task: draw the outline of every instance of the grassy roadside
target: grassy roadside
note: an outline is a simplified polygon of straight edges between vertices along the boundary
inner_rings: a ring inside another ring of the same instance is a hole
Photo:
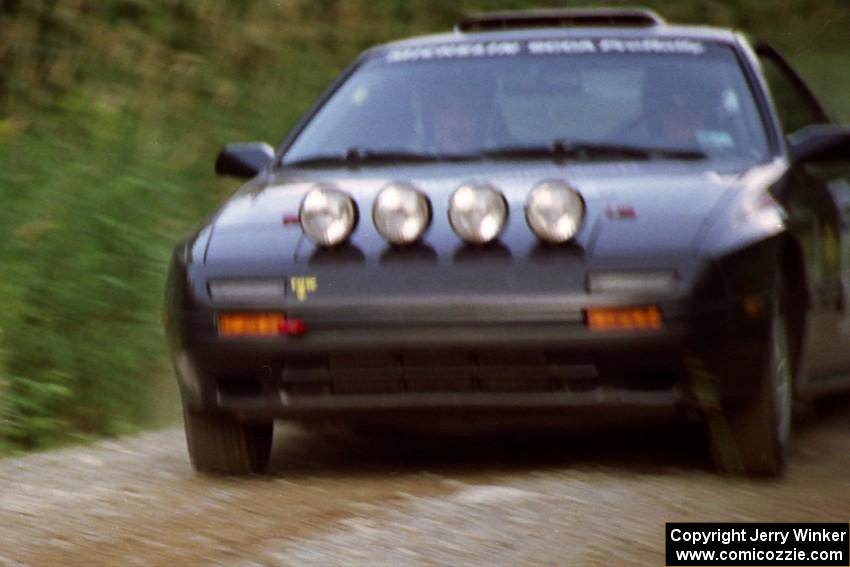
[[[449,29],[463,12],[530,6],[530,1],[480,0],[459,5],[448,0],[164,0],[157,2],[142,0],[4,0],[0,5],[0,296],[0,451],[35,449],[96,437],[124,434],[150,425],[168,394],[160,378],[168,366],[159,322],[163,280],[172,244],[206,214],[236,185],[210,175],[215,152],[226,141],[260,139],[277,142],[318,93],[362,48],[391,38]],[[696,0],[645,2],[674,21],[715,23],[748,29],[785,49],[839,117],[850,123],[850,75],[844,64],[850,52],[850,6],[840,0],[778,0],[774,2]]]

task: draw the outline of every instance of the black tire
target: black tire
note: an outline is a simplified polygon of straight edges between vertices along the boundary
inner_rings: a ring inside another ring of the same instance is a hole
[[[228,414],[197,411],[184,407],[184,423],[189,455],[194,469],[199,472],[220,475],[243,475],[253,473],[262,473],[267,466],[271,450],[273,433],[273,424],[272,420],[257,422],[243,422]]]
[[[712,455],[717,469],[721,472],[759,477],[770,477],[779,475],[784,471],[790,438],[793,407],[793,374],[787,322],[783,305],[785,297],[780,291],[770,313],[767,352],[756,377],[759,381],[757,394],[753,402],[743,407],[731,409],[707,416]]]

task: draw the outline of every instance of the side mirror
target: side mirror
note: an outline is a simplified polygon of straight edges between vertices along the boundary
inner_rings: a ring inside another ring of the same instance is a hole
[[[805,127],[792,134],[787,138],[791,159],[796,163],[814,162],[836,160],[850,160],[850,128],[838,125],[819,124]]]
[[[270,145],[260,142],[252,142],[250,143],[236,143],[226,145],[218,154],[215,164],[215,173],[219,175],[225,175],[240,178],[251,178],[258,174],[274,157],[274,150]]]

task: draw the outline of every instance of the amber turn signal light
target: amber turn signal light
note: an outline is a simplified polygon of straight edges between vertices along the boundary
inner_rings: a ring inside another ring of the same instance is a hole
[[[301,320],[289,320],[281,313],[220,313],[218,317],[218,325],[219,335],[223,337],[267,337],[285,335],[299,335],[304,333],[306,324]]]
[[[639,330],[656,330],[662,327],[662,319],[660,309],[656,306],[633,308],[591,308],[586,310],[586,323],[589,329],[594,331]]]

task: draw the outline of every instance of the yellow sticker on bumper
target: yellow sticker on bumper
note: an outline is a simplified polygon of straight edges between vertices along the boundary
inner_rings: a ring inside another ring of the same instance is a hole
[[[308,295],[316,291],[317,289],[317,278],[313,276],[295,276],[290,278],[290,286],[299,302],[302,302],[306,300]]]

